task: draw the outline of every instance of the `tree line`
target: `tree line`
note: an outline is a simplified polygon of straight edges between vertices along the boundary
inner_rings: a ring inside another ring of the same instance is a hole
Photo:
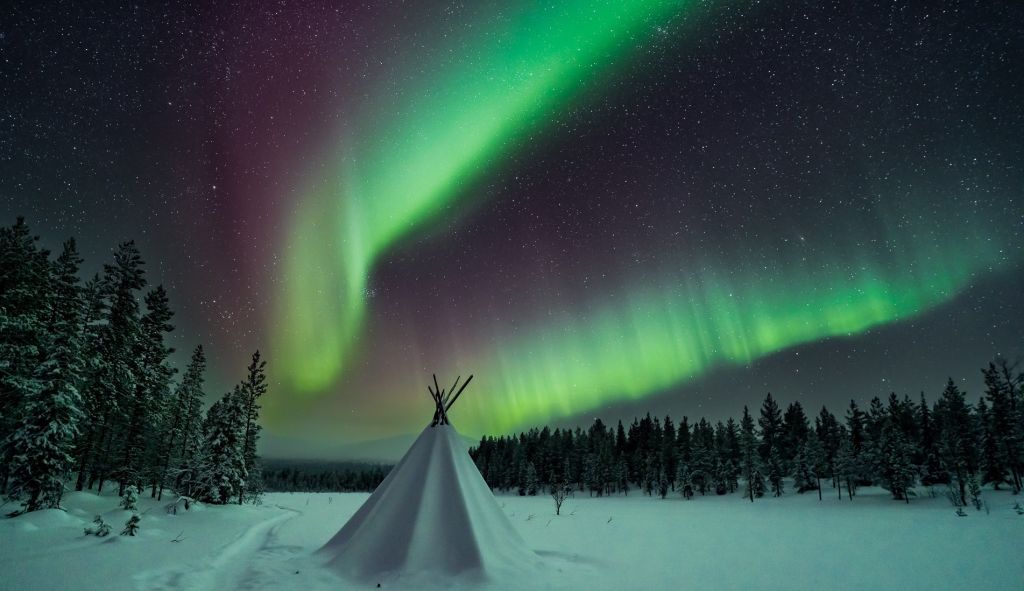
[[[265,491],[272,492],[371,492],[380,484],[391,470],[392,465],[364,462],[325,462],[321,461],[265,460],[262,477]]]
[[[0,494],[26,511],[59,507],[65,489],[102,491],[110,483],[122,497],[130,487],[147,490],[158,500],[170,489],[182,497],[214,503],[257,501],[261,492],[259,458],[255,450],[260,435],[259,400],[267,391],[264,359],[255,351],[243,380],[204,412],[206,358],[202,346],[196,347],[180,381],[175,383],[176,370],[168,360],[174,349],[167,344],[174,314],[163,286],[147,287],[144,262],[134,242],[121,243],[101,272],[83,282],[78,278],[82,261],[73,238],[65,242],[56,258],[40,246],[21,217],[12,226],[0,228]]]
[[[1024,474],[1024,376],[1002,357],[983,368],[985,394],[973,405],[950,377],[935,404],[929,404],[923,392],[917,401],[891,393],[885,401],[875,396],[864,410],[852,399],[841,418],[824,406],[811,421],[798,400],[783,409],[769,392],[755,418],[745,406],[739,420],[731,418],[713,423],[702,417],[694,423],[684,415],[677,424],[668,415],[661,420],[648,416],[611,428],[598,418],[588,429],[535,428],[512,436],[485,437],[469,452],[490,488],[529,496],[545,490],[557,491],[567,488],[596,495],[627,494],[633,487],[663,498],[673,491],[688,499],[697,495],[741,493],[751,501],[768,494],[781,497],[790,482],[798,494],[813,491],[822,496],[823,481],[840,497],[854,498],[859,486],[878,485],[889,491],[894,499],[909,502],[916,486],[943,486],[954,505],[981,507],[981,487],[1008,487],[1019,494]]]

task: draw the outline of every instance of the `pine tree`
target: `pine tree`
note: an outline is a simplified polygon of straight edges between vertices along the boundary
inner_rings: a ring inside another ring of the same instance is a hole
[[[246,473],[250,476],[240,489],[238,495],[238,503],[242,504],[247,494],[254,501],[259,498],[262,491],[260,489],[257,447],[261,427],[258,422],[260,407],[259,400],[267,391],[265,371],[266,362],[261,359],[258,349],[252,356],[251,362],[247,369],[247,377],[241,388],[244,426],[242,450]]]
[[[247,476],[241,446],[244,428],[243,403],[240,385],[236,386],[234,390],[212,405],[208,412],[204,426],[205,435],[205,446],[200,479],[204,500],[217,504],[225,504],[241,490]]]
[[[961,505],[967,505],[967,488],[969,476],[976,471],[976,452],[970,410],[964,395],[950,377],[937,405],[940,425],[940,462],[954,484],[959,495]]]
[[[79,387],[81,381],[80,340],[82,303],[78,284],[77,271],[81,261],[72,239],[64,244],[63,252],[53,264],[50,284],[43,300],[47,303],[45,312],[47,335],[40,344],[44,359],[36,370],[38,389],[23,400],[24,406],[19,426],[8,439],[7,448],[11,454],[10,473],[10,497],[22,499],[25,511],[58,507],[64,491],[63,479],[72,466],[72,451],[82,414]]]
[[[998,358],[994,363],[989,363],[988,367],[982,370],[986,387],[985,398],[990,406],[990,412],[987,418],[982,418],[979,404],[979,417],[982,421],[984,442],[983,447],[986,473],[983,482],[992,482],[997,486],[1005,480],[1005,476],[999,475],[1000,471],[1009,471],[1010,483],[1015,492],[1020,492],[1022,483],[1021,464],[1022,455],[1020,409],[1017,403],[1017,389],[1008,362],[1002,358]]]
[[[810,425],[802,406],[798,400],[788,406],[782,421],[782,434],[779,451],[785,466],[794,460],[807,439],[810,432]]]
[[[79,436],[75,444],[75,468],[78,473],[74,490],[84,490],[97,459],[102,431],[102,419],[107,416],[110,403],[109,393],[104,389],[100,377],[107,375],[106,360],[103,354],[103,337],[108,312],[107,287],[103,279],[97,274],[85,284],[83,291],[84,306],[82,359],[84,368],[82,389],[83,409],[85,419],[82,423]]]
[[[138,498],[140,491],[135,485],[128,485],[125,489],[121,497],[120,505],[122,509],[130,511],[137,511],[137,506]]]
[[[917,419],[919,436],[919,462],[922,485],[928,486],[948,482],[948,475],[943,471],[940,463],[936,429],[929,406],[923,392],[920,397],[920,402],[917,408]]]
[[[157,474],[154,481],[152,495],[160,501],[165,486],[177,486],[176,479],[180,471],[171,482],[168,481],[172,466],[180,466],[187,461],[187,451],[190,446],[189,438],[193,439],[191,447],[196,447],[194,437],[201,427],[198,410],[201,404],[203,377],[206,362],[203,349],[201,345],[194,350],[182,381],[176,388],[172,399],[167,406],[167,412],[159,442],[159,447],[155,463]]]
[[[46,386],[40,371],[46,344],[47,298],[39,296],[48,292],[52,270],[48,259],[49,253],[36,245],[39,238],[32,236],[23,218],[19,217],[13,226],[0,229],[0,410],[0,493],[6,492],[13,497],[31,496],[37,487],[26,479],[26,459],[21,457],[30,443],[24,439],[26,434],[19,428],[28,404],[42,392]],[[10,473],[22,466],[21,482],[9,483]]]
[[[985,398],[981,398],[977,407],[976,414],[980,439],[980,457],[981,485],[991,484],[996,491],[1000,486],[1006,483],[1006,471],[1005,456],[1001,451],[996,433],[997,421],[987,406]]]
[[[764,484],[763,477],[759,470],[758,442],[754,427],[754,422],[745,405],[740,425],[740,438],[741,470],[742,476],[746,482],[746,493],[752,503],[756,497],[764,496]]]
[[[915,478],[914,472],[911,460],[911,448],[906,441],[902,431],[894,425],[889,425],[883,434],[885,458],[883,462],[880,477],[882,486],[891,492],[893,499],[909,501]]]
[[[681,496],[688,500],[694,496],[694,489],[692,483],[690,470],[687,464],[680,461],[677,465],[677,472],[675,478],[676,486]]]
[[[839,499],[842,500],[842,485],[846,484],[849,500],[853,499],[857,478],[859,472],[857,455],[854,452],[851,439],[843,437],[836,458],[835,470],[839,485],[837,488]]]
[[[767,462],[769,461],[772,450],[777,448],[781,442],[782,436],[782,419],[781,412],[778,405],[769,392],[762,405],[758,422],[761,433],[761,441],[759,450],[762,461]]]
[[[161,430],[171,377],[175,371],[168,365],[167,358],[174,350],[164,344],[165,334],[174,330],[170,323],[173,313],[170,309],[166,292],[161,285],[146,293],[144,300],[147,310],[139,322],[138,340],[135,346],[138,356],[135,362],[136,373],[131,398],[128,404],[128,418],[123,430],[124,437],[119,482],[121,493],[130,484],[140,485],[147,475],[154,484],[158,475],[155,470],[147,470],[147,458],[153,463],[157,442],[152,436]]]
[[[540,484],[535,466],[534,466],[533,462],[528,462],[526,470],[525,493],[530,496],[536,496],[540,489]]]
[[[125,434],[132,430],[127,426],[136,398],[137,376],[141,375],[140,359],[141,327],[140,308],[136,292],[146,285],[142,259],[134,243],[130,241],[119,245],[114,256],[114,263],[104,265],[104,283],[109,303],[105,323],[98,337],[97,352],[103,359],[93,387],[102,393],[100,415],[92,420],[98,421],[96,450],[92,461],[90,479],[99,482],[97,491],[102,491],[105,480],[112,475],[124,483],[135,476],[123,462],[124,454],[132,451],[126,449]]]
[[[822,500],[822,494],[821,483],[822,475],[826,473],[829,469],[824,448],[817,436],[812,434],[808,438],[803,448],[803,456],[810,470],[810,475],[813,479],[813,486],[818,491],[819,500]]]
[[[792,476],[794,480],[794,485],[798,493],[802,494],[810,490],[815,490],[817,487],[817,477],[814,470],[813,461],[808,456],[808,450],[809,442],[800,447],[792,463]]]
[[[139,529],[139,524],[141,520],[140,515],[132,515],[128,520],[125,525],[120,535],[123,536],[135,536]]]

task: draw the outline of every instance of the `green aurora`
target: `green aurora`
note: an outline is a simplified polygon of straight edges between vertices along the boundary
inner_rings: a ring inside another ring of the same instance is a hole
[[[707,10],[685,2],[613,2],[596,11],[590,2],[566,2],[559,8],[520,10],[472,29],[476,31],[404,67],[404,93],[370,93],[353,124],[345,128],[318,168],[309,171],[287,231],[284,266],[272,324],[278,375],[295,402],[328,396],[358,363],[368,309],[366,294],[375,265],[406,238],[428,231],[440,215],[451,217],[473,205],[466,189],[504,162],[526,135],[545,131],[551,114],[572,103],[583,90],[614,74],[663,21]],[[471,351],[464,347],[447,355],[453,366],[471,368],[485,396],[469,396],[460,406],[458,425],[467,433],[496,433],[659,393],[719,366],[745,364],[802,343],[859,334],[876,326],[911,318],[951,300],[980,277],[1020,264],[1020,251],[1011,234],[989,223],[986,215],[966,216],[955,235],[940,235],[941,219],[878,207],[875,228],[860,228],[864,235],[881,230],[878,242],[836,245],[830,258],[806,260],[793,248],[750,261],[740,256],[708,258],[662,273],[659,282],[637,281],[593,301],[567,303],[554,317],[536,318],[514,332],[498,324],[483,328]],[[422,376],[402,376],[388,385],[420,392]]]
[[[300,198],[288,232],[282,290],[277,299],[275,348],[287,388],[302,395],[321,392],[340,376],[354,356],[366,310],[364,293],[375,262],[401,238],[421,228],[461,197],[465,186],[508,153],[523,134],[544,127],[547,116],[600,76],[606,76],[665,21],[690,9],[688,2],[656,0],[612,1],[598,6],[587,0],[521,10],[482,25],[487,29],[437,51],[432,68],[415,67],[400,77],[413,79],[398,101],[384,93],[361,113],[357,130],[346,134],[321,167],[309,173],[309,185]],[[454,48],[474,58],[451,62]]]

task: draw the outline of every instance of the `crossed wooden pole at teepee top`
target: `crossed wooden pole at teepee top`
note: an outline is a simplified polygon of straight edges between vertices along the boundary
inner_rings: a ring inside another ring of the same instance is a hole
[[[452,386],[446,391],[439,388],[436,374],[433,374],[433,388],[428,384],[428,390],[435,403],[435,411],[431,425],[431,427],[450,424],[447,415],[448,411],[468,385],[473,378],[471,374],[457,391],[455,391],[462,376],[458,376]]]

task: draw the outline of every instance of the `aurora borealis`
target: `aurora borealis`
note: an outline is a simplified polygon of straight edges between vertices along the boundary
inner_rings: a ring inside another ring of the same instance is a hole
[[[208,342],[214,368],[227,367],[257,346],[266,351],[275,388],[267,403],[271,446],[275,435],[320,444],[365,440],[414,430],[430,416],[425,376],[476,375],[452,420],[463,433],[502,432],[549,422],[572,424],[599,414],[611,420],[646,412],[713,413],[760,399],[765,393],[828,402],[939,386],[950,373],[976,390],[979,366],[995,354],[1022,355],[1024,136],[1022,9],[1010,3],[951,3],[942,10],[900,5],[823,6],[814,2],[704,2],[652,0],[568,2],[381,4],[370,7],[309,2],[292,7],[135,8],[124,18],[115,2],[88,9],[20,6],[0,45],[19,65],[2,75],[15,98],[5,120],[13,142],[1,142],[0,198],[5,216],[26,215],[49,241],[74,233],[90,259],[101,258],[118,239],[136,238],[179,309],[181,349]]]

